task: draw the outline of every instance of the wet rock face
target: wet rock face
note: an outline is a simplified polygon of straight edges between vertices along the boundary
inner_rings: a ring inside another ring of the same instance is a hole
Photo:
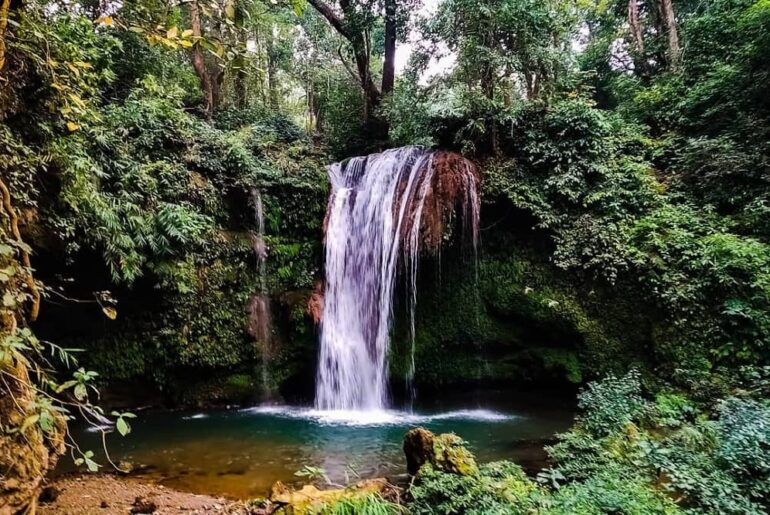
[[[473,454],[464,447],[464,440],[452,433],[448,433],[437,435],[423,428],[416,428],[411,430],[405,435],[403,448],[406,456],[408,473],[416,476],[424,465],[429,464],[436,470],[463,475],[477,475],[478,467]]]

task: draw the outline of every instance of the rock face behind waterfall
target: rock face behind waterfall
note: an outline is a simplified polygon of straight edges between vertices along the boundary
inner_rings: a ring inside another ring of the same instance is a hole
[[[321,409],[350,410],[381,409],[388,404],[388,375],[387,360],[392,318],[392,304],[397,268],[403,259],[413,336],[417,265],[420,251],[437,249],[451,231],[457,230],[463,241],[469,243],[475,253],[478,238],[479,216],[479,176],[475,165],[458,154],[415,147],[405,147],[353,159],[332,165],[329,170],[331,190],[326,219],[325,289],[321,325],[321,344],[316,390],[316,406]]]

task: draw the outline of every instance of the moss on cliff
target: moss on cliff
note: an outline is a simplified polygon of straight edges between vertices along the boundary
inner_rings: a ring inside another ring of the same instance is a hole
[[[415,347],[416,380],[424,385],[435,385],[487,381],[509,381],[520,382],[553,380],[577,383],[601,373],[644,361],[642,352],[648,333],[635,311],[633,302],[601,290],[595,285],[582,285],[550,263],[546,253],[539,251],[532,240],[514,239],[499,232],[490,236],[475,269],[472,261],[449,253],[441,261],[425,262],[420,286],[416,320]],[[395,378],[404,378],[407,372],[409,355],[408,332],[403,321],[398,326],[392,358],[392,372]],[[503,237],[508,242],[501,248],[497,239]]]

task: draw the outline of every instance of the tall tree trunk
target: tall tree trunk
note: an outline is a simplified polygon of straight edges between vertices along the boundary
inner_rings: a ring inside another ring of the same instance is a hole
[[[246,107],[248,102],[247,99],[247,88],[246,83],[248,78],[246,73],[245,68],[241,67],[241,68],[237,70],[235,79],[234,88],[237,106],[242,109]]]
[[[358,33],[351,41],[353,48],[357,72],[361,85],[363,89],[365,105],[365,121],[368,122],[371,115],[379,105],[381,100],[381,93],[375,84],[370,71],[370,56],[369,45],[367,35],[363,33]]]
[[[642,30],[639,11],[639,0],[629,0],[628,5],[628,21],[634,41],[637,53],[644,54],[644,43]]]
[[[628,22],[634,44],[634,51],[632,56],[636,73],[639,76],[646,76],[648,69],[646,60],[644,40],[639,9],[639,0],[629,0],[628,5]]]
[[[668,47],[668,51],[667,55],[668,63],[671,69],[677,69],[680,61],[680,50],[678,36],[678,32],[672,0],[660,0],[659,6],[662,20],[665,26],[665,30],[667,38]]]
[[[267,57],[267,65],[266,69],[268,92],[268,105],[272,108],[277,108],[279,103],[276,78],[277,68],[276,57],[274,45],[274,28],[271,27],[266,37]]]
[[[636,50],[641,56],[644,52],[644,42],[639,11],[639,0],[629,0],[628,5],[628,21],[631,32],[634,39]]]
[[[381,92],[383,96],[388,94],[393,90],[395,78],[395,58],[397,34],[397,0],[385,0],[385,26],[384,57]]]
[[[6,36],[9,18],[10,14],[11,0],[2,0],[0,7],[0,72],[4,68],[6,60],[7,45],[6,42]]]
[[[244,28],[245,14],[244,7],[240,1],[235,4],[234,21],[237,30],[238,46],[241,54],[235,62],[236,66],[236,70],[234,82],[234,89],[236,104],[241,109],[245,108],[248,102],[247,95],[247,87],[248,75],[246,70],[247,62],[247,52],[248,34]]]
[[[195,43],[192,50],[192,64],[201,84],[201,88],[204,94],[206,114],[210,119],[217,103],[214,81],[208,71],[201,43],[202,39],[201,20],[198,0],[190,0],[190,10],[191,26],[195,40]]]

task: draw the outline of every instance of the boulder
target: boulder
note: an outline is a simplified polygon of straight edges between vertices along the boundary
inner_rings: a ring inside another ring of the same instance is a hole
[[[465,442],[455,434],[451,433],[436,435],[424,428],[416,428],[411,430],[405,435],[403,448],[406,456],[408,473],[416,476],[425,464],[430,464],[434,469],[461,475],[478,475],[478,467],[474,456],[465,446]]]

